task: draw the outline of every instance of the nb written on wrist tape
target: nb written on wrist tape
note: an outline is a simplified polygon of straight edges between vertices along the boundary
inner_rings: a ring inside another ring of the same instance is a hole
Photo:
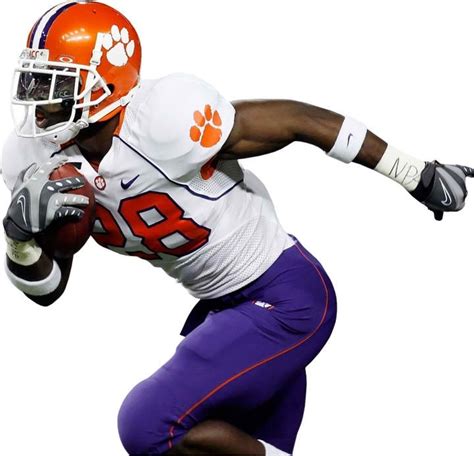
[[[331,157],[339,160],[345,163],[349,163],[353,161],[360,151],[367,134],[367,127],[358,121],[349,117],[346,117],[342,125],[334,145],[327,155]]]
[[[388,177],[402,185],[409,192],[413,191],[419,184],[421,173],[426,166],[425,162],[402,152],[391,146],[389,144],[384,154],[375,168],[376,171]]]

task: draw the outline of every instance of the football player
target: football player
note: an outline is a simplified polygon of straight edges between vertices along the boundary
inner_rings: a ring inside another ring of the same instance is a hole
[[[149,81],[140,81],[141,48],[139,38],[131,23],[121,13],[102,3],[68,2],[54,7],[41,16],[31,30],[16,69],[13,98],[16,132],[10,136],[3,151],[3,177],[13,196],[3,223],[7,241],[6,273],[13,284],[35,302],[46,307],[59,298],[66,286],[73,259],[49,258],[34,239],[57,218],[80,219],[88,199],[80,196],[73,204],[63,192],[81,185],[64,180],[53,184],[48,177],[55,168],[70,160],[94,188],[97,207],[93,237],[98,243],[121,254],[138,256],[165,270],[200,300],[186,321],[175,355],[152,375],[132,389],[119,411],[119,431],[124,448],[132,455],[192,454],[291,455],[304,410],[306,387],[305,368],[327,343],[336,319],[336,298],[331,282],[320,263],[298,241],[281,227],[266,188],[253,174],[241,167],[238,160],[277,151],[297,140],[312,144],[344,163],[356,162],[395,180],[440,220],[445,212],[462,210],[467,194],[465,179],[474,176],[474,170],[464,166],[426,163],[387,144],[358,121],[302,102],[277,100],[228,102],[211,86],[192,75],[176,74]]]

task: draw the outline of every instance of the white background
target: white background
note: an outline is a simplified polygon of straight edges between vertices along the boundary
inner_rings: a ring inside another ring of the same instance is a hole
[[[243,163],[267,184],[285,229],[294,234],[323,262],[335,285],[339,301],[338,323],[329,343],[308,369],[308,393],[306,411],[294,455],[409,456],[474,455],[472,434],[474,401],[473,385],[474,317],[472,290],[474,201],[469,201],[463,213],[447,215],[442,223],[435,222],[431,214],[394,182],[356,165],[345,165],[325,157],[317,148],[297,143],[280,152]],[[474,92],[472,2],[455,0],[447,2],[343,0],[321,1],[135,1],[115,0],[110,3],[128,16],[143,37],[143,77],[156,78],[175,71],[192,72],[216,86],[226,98],[294,98],[356,117],[391,144],[422,159],[474,165],[473,122]],[[116,414],[128,390],[159,367],[173,354],[182,324],[195,300],[164,274],[140,260],[118,256],[90,242],[77,256],[66,294],[50,308],[40,308],[17,292],[1,273],[0,336],[0,455],[32,454],[36,456],[123,455],[116,429]],[[53,4],[45,0],[10,2],[2,14],[1,141],[11,128],[8,101],[11,70],[35,19]],[[6,209],[10,197],[3,186],[0,191],[2,214]]]

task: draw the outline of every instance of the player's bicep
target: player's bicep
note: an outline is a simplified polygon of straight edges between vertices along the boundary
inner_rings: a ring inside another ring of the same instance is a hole
[[[296,125],[301,115],[301,103],[289,100],[245,100],[243,101],[236,101],[232,103],[236,111],[234,125],[229,137],[219,153],[221,158],[228,159],[245,158],[264,154],[281,149],[296,139]]]

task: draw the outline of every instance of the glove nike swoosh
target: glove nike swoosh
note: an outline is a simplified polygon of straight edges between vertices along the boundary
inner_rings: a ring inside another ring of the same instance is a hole
[[[445,200],[441,201],[441,205],[442,204],[445,206],[450,206],[452,202],[452,198],[445,185],[442,179],[440,178],[439,177],[439,181],[443,190],[445,196]]]
[[[20,205],[21,209],[22,215],[25,225],[27,225],[26,216],[26,199],[24,195],[20,195],[20,196],[17,201],[17,205]]]

